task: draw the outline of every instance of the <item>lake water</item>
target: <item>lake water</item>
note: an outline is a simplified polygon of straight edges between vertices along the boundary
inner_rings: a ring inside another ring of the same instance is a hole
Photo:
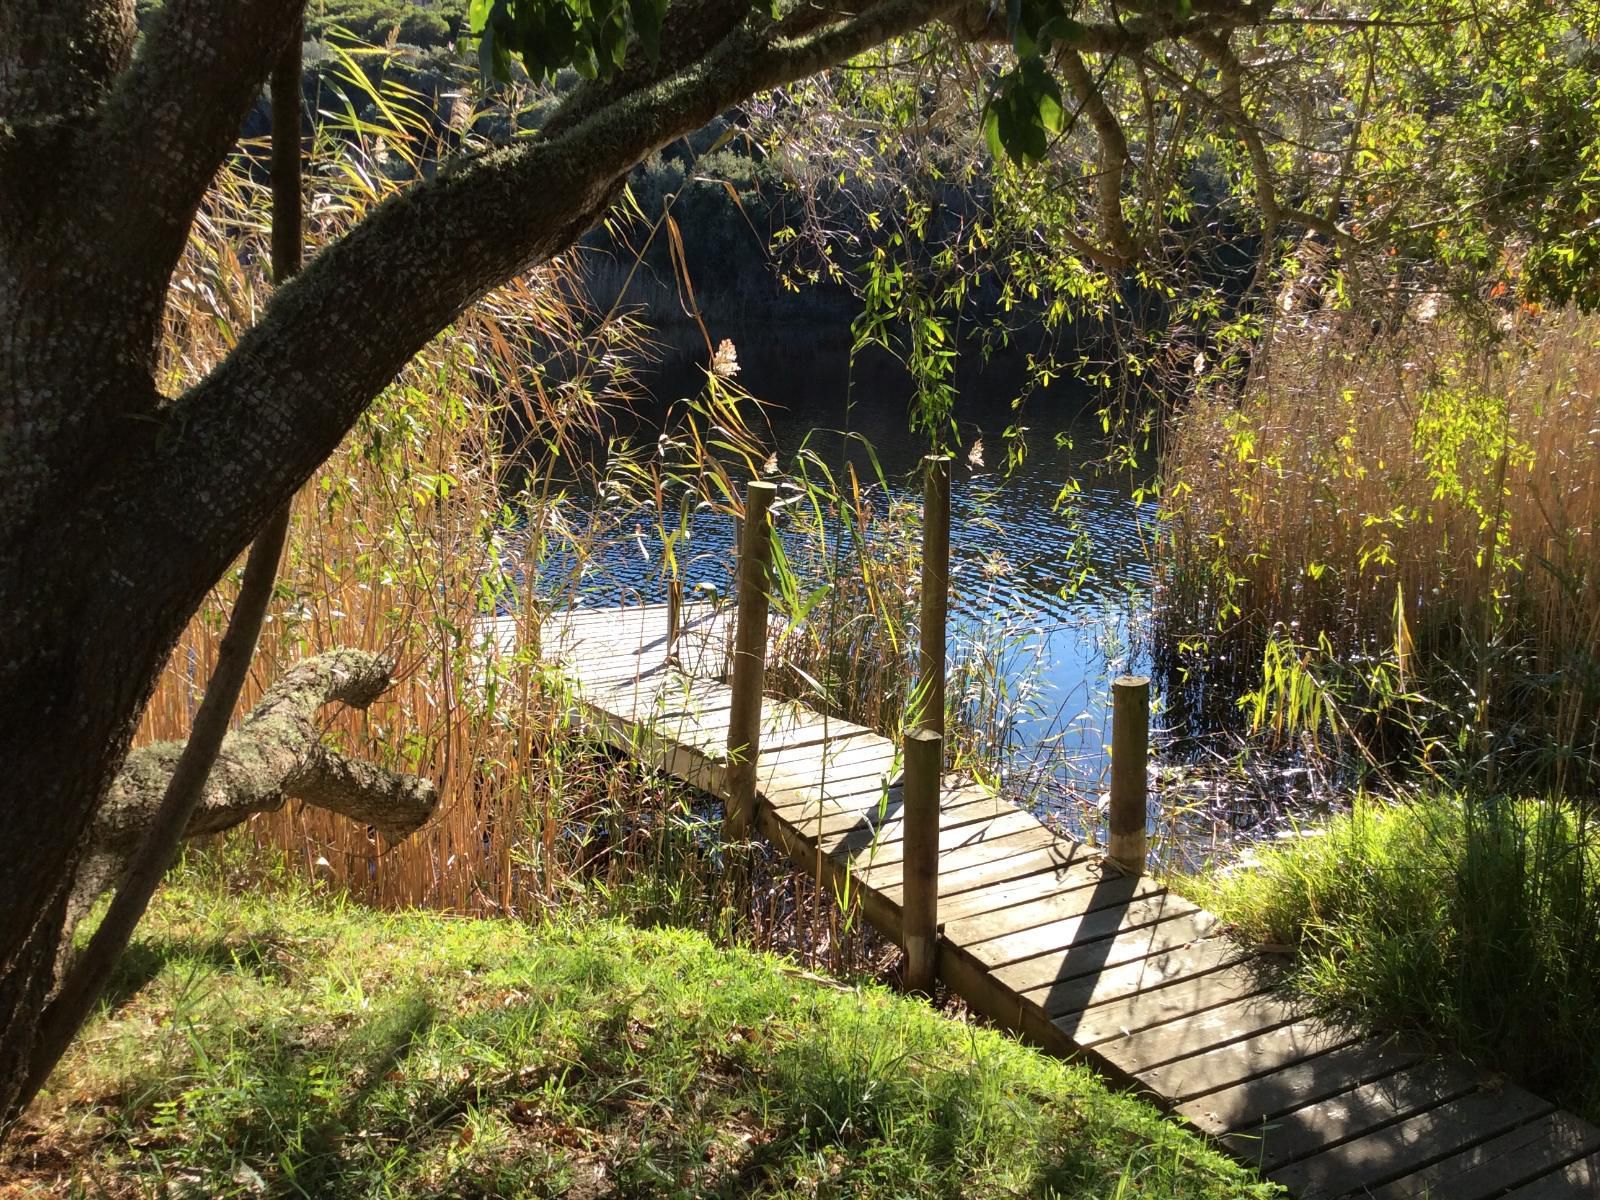
[[[1000,659],[1010,712],[1004,783],[1007,792],[1057,817],[1076,835],[1093,831],[1102,817],[1110,678],[1127,671],[1142,672],[1156,529],[1153,505],[1134,503],[1135,477],[1104,465],[1106,448],[1093,396],[1062,385],[1033,396],[1019,415],[1010,406],[1022,374],[1014,363],[983,366],[972,356],[958,370],[960,446],[952,479],[952,652],[982,636],[1005,647]],[[838,471],[847,459],[870,479],[869,442],[891,489],[917,491],[926,439],[909,431],[910,380],[892,359],[875,355],[850,366],[847,342],[838,337],[772,339],[757,331],[735,339],[741,370],[737,381],[768,408],[770,443],[785,470],[803,444]],[[1152,819],[1184,858],[1202,857],[1214,843],[1265,830],[1266,813],[1193,772],[1161,772]],[[623,516],[604,552],[588,565],[583,589],[586,604],[663,600],[660,541],[649,520]],[[727,590],[732,524],[719,517],[695,520],[684,579]],[[703,384],[703,352],[666,363],[648,383],[658,410]],[[1024,426],[1025,456],[1008,471],[1002,433],[1014,423]],[[1172,758],[1179,731],[1165,729],[1159,693],[1154,699],[1154,744]],[[982,466],[968,457],[980,441]],[[1064,508],[1063,492],[1074,483],[1077,488]]]

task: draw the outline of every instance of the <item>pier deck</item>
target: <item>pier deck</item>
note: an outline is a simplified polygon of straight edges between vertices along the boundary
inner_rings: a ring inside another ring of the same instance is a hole
[[[1060,836],[1022,809],[961,778],[946,777],[940,801],[938,974],[968,1005],[1051,1052],[1089,1063],[1119,1083],[1135,1088],[1305,1200],[1341,1197],[1554,1200],[1600,1197],[1600,1130],[1459,1060],[1430,1057],[1394,1041],[1322,1021],[1274,988],[1274,962],[1225,936],[1216,918],[1147,877],[1131,878],[1104,863],[1098,852]],[[669,662],[667,605],[560,612],[541,631],[544,656],[567,664],[586,723],[617,748],[714,795],[725,796],[727,722],[733,696],[724,682],[733,611],[688,606]],[[869,730],[769,696],[764,702],[757,772],[757,828],[800,867],[842,887],[847,876],[867,918],[892,938],[900,938],[902,874],[899,757],[895,743]]]

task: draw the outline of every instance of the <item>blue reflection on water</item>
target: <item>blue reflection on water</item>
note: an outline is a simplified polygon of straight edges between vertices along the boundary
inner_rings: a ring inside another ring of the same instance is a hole
[[[1136,667],[1138,634],[1147,616],[1154,512],[1135,504],[1127,471],[1117,475],[1100,464],[1104,448],[1099,422],[1082,394],[1035,396],[1019,419],[1008,406],[1015,382],[974,371],[960,381],[960,440],[952,486],[952,656],[983,640],[998,660],[1000,683],[1013,705],[1008,731],[1007,790],[1056,812],[1078,833],[1101,788],[1110,676]],[[747,341],[739,345],[743,385],[767,405],[768,436],[781,468],[790,468],[802,445],[841,474],[847,461],[869,480],[880,467],[891,492],[913,497],[926,439],[909,433],[905,404],[910,385],[888,365],[857,364],[853,405],[845,406],[847,357],[838,348],[771,348]],[[600,537],[597,552],[583,564],[578,601],[595,607],[665,600],[664,544],[654,511],[607,506],[596,500],[571,520]],[[677,547],[685,586],[729,593],[733,526],[726,516],[702,512],[688,515],[688,542]],[[696,376],[681,367],[657,377],[654,390],[662,403],[695,390]],[[558,551],[541,568],[541,589],[565,588],[578,562]],[[1004,430],[1017,422],[1026,426],[1021,464],[1006,471]],[[983,466],[967,457],[981,441]]]

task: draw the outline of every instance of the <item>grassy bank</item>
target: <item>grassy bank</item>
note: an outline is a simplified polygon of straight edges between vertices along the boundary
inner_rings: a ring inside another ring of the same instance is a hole
[[[1408,1031],[1442,1047],[1456,1050],[1595,1121],[1600,1118],[1600,955],[1600,832],[1593,817],[1563,804],[1522,801],[1464,801],[1457,796],[1433,793],[1401,806],[1362,801],[1317,835],[1263,851],[1246,867],[1181,885],[1234,924],[1246,939],[1293,950],[1289,986],[1325,1005],[1359,1014],[1382,1028]]]
[[[1108,1092],[1090,1075],[879,989],[850,989],[768,956],[717,949],[698,934],[573,920],[530,928],[508,921],[381,913],[300,892],[232,896],[191,876],[165,891],[123,965],[109,1009],[89,1026],[0,1161],[0,1186],[77,1196],[881,1196],[1242,1197],[1268,1191],[1140,1102]]]

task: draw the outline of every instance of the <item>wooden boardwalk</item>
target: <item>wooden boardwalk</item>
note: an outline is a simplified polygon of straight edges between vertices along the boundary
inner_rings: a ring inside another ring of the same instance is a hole
[[[1463,1061],[1426,1056],[1395,1042],[1320,1021],[1274,990],[1273,963],[1221,934],[1217,919],[1147,878],[1130,878],[1103,864],[1098,853],[1053,834],[1029,813],[953,776],[941,790],[938,973],[971,1007],[1056,1054],[1088,1062],[1118,1082],[1135,1088],[1305,1200],[1345,1197],[1552,1200],[1600,1197],[1600,1130],[1521,1089],[1492,1079]],[[724,683],[732,616],[701,606],[686,608],[675,661],[669,664],[666,605],[560,613],[542,631],[544,656],[567,663],[586,722],[615,746],[714,795],[723,795],[730,689]],[[899,759],[894,743],[866,729],[770,697],[764,704],[757,782],[759,830],[802,868],[841,884],[847,874],[869,921],[898,939],[902,880]]]

